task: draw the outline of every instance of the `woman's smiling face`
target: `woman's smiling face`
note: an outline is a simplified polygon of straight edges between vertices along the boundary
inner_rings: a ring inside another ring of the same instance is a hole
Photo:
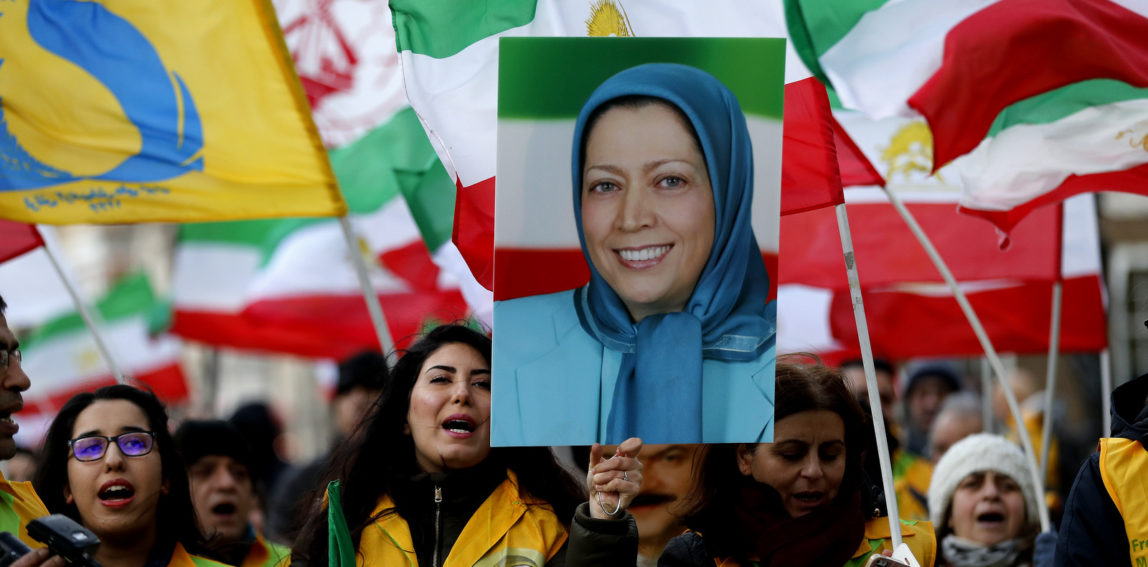
[[[118,540],[140,537],[156,528],[157,512],[160,496],[168,491],[167,481],[163,478],[161,457],[158,446],[143,456],[125,456],[115,442],[109,442],[104,457],[91,461],[79,461],[73,455],[68,458],[68,482],[64,493],[66,501],[75,504],[85,526],[102,539]],[[72,432],[73,439],[97,435],[111,437],[134,431],[150,431],[148,420],[143,410],[129,400],[97,400],[77,415]]]
[[[594,124],[587,136],[581,191],[582,228],[591,263],[626,306],[634,322],[653,314],[682,311],[689,299],[709,257],[713,245],[715,225],[715,203],[705,160],[688,124],[676,110],[663,103],[651,103],[638,107],[616,106],[605,111]]]

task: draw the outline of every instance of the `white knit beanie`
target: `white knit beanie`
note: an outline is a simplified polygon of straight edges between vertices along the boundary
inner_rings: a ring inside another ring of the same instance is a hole
[[[935,466],[927,495],[930,519],[938,532],[944,527],[945,515],[951,503],[954,492],[961,481],[968,475],[976,472],[991,471],[1008,476],[1021,487],[1026,509],[1026,525],[1037,526],[1039,520],[1037,498],[1025,455],[1019,447],[998,435],[981,433],[968,436],[949,448]]]

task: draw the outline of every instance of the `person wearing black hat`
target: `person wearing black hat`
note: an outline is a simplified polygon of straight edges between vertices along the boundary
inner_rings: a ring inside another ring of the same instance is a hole
[[[906,412],[906,419],[904,435],[905,448],[914,455],[927,456],[927,451],[929,430],[938,413],[945,398],[950,394],[961,390],[961,380],[955,365],[940,361],[929,361],[908,369],[908,377],[905,382],[903,398]]]
[[[252,475],[251,451],[237,428],[224,420],[186,421],[175,433],[175,441],[188,470],[192,499],[201,530],[208,538],[209,544],[223,562],[240,567],[272,567],[288,557],[289,549],[267,542],[249,523],[250,512],[258,505],[255,493],[255,480]]]

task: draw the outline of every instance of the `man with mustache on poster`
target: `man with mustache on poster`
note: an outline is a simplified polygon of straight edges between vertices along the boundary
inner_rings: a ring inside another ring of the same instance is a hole
[[[643,463],[643,481],[637,495],[631,504],[629,510],[636,520],[639,538],[637,567],[654,567],[664,548],[671,539],[685,531],[685,525],[678,513],[678,504],[687,494],[691,486],[693,462],[699,445],[653,444],[643,446],[637,456],[639,461]],[[606,446],[605,454],[612,454],[617,446]]]

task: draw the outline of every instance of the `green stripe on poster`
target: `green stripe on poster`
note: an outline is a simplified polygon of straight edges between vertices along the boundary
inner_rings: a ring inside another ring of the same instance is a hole
[[[576,117],[586,99],[599,84],[617,72],[643,63],[656,62],[680,63],[704,69],[719,79],[736,94],[745,113],[781,120],[783,112],[785,41],[780,38],[541,38],[505,37],[500,40],[498,118],[535,119],[568,119]]]

